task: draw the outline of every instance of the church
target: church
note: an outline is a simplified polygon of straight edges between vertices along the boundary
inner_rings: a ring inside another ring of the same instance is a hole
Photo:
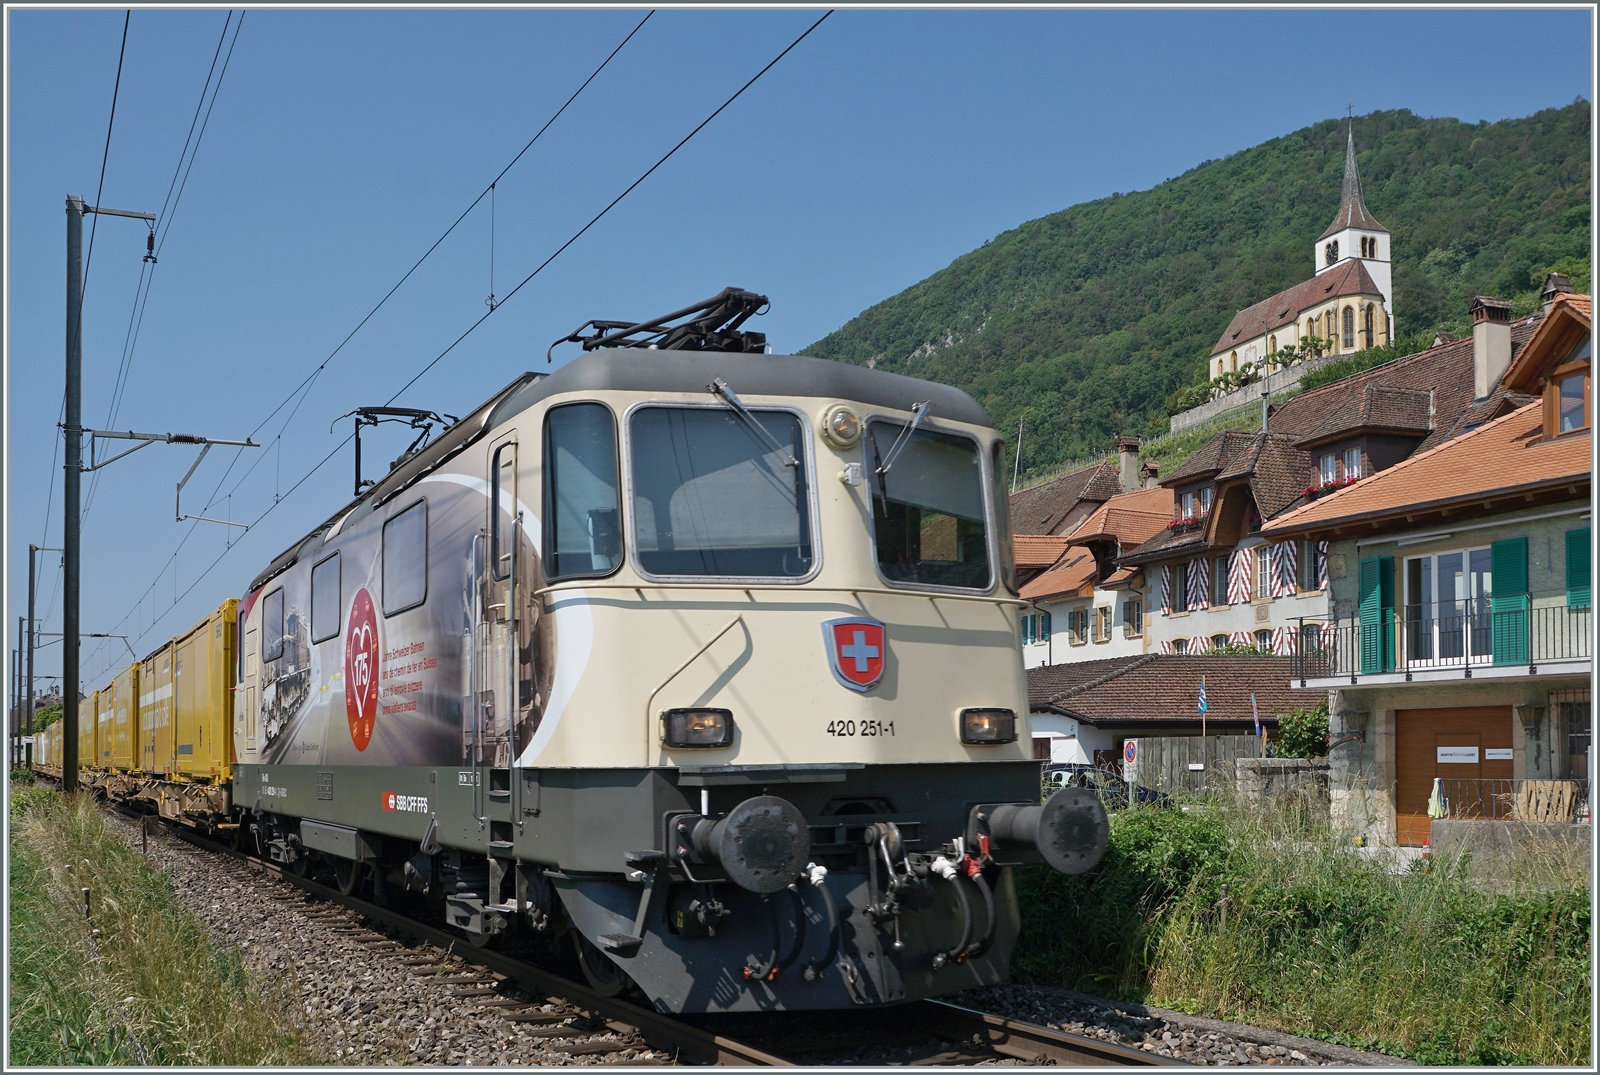
[[[1296,348],[1308,336],[1323,340],[1323,354],[1340,355],[1389,344],[1393,321],[1390,233],[1373,217],[1364,204],[1354,148],[1353,123],[1348,137],[1341,203],[1333,221],[1313,245],[1313,264],[1317,267],[1314,277],[1237,313],[1215,345],[1208,360],[1211,380],[1265,360],[1270,370],[1278,368],[1271,355]]]

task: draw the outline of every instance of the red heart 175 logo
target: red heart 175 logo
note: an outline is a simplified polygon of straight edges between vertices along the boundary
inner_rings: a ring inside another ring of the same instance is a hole
[[[358,751],[364,751],[369,744],[374,728],[378,705],[378,680],[379,648],[378,625],[373,600],[364,586],[355,593],[349,613],[344,645],[344,672],[346,708],[352,740]]]

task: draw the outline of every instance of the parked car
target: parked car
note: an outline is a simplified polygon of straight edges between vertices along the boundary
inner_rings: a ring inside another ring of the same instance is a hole
[[[1065,787],[1082,787],[1096,790],[1105,806],[1110,809],[1127,806],[1130,800],[1140,803],[1171,804],[1170,796],[1158,790],[1142,786],[1130,787],[1116,771],[1083,763],[1059,763],[1045,766],[1042,776],[1043,786],[1046,792]]]

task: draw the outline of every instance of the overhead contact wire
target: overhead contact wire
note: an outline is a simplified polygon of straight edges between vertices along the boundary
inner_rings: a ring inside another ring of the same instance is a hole
[[[388,406],[414,384],[534,278],[676,153],[807,37],[834,12],[830,9],[698,125],[539,265],[490,310],[479,318],[386,402]]]

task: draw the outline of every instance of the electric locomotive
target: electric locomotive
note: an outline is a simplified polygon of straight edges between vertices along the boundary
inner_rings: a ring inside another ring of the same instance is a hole
[[[678,1012],[843,1008],[913,1000],[1004,980],[1019,924],[1011,867],[1041,861],[1070,874],[1091,868],[1105,850],[1107,819],[1092,791],[1064,788],[1043,803],[1030,743],[1000,439],[976,401],[957,389],[812,357],[765,354],[765,337],[741,327],[767,300],[732,288],[709,301],[646,323],[590,322],[565,338],[585,351],[552,375],[526,374],[415,452],[263,570],[239,603],[232,803],[262,853],[296,870],[329,869],[344,891],[423,892],[474,945],[525,930],[570,934],[589,983],[609,994],[636,986],[659,1010]]]

